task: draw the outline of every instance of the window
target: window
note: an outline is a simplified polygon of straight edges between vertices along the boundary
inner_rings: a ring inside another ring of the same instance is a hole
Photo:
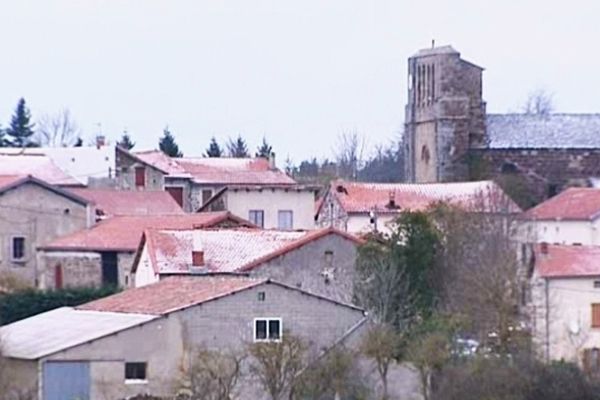
[[[265,301],[266,297],[266,293],[261,291],[262,292],[258,292],[258,297],[257,295],[258,301],[263,302]]]
[[[583,363],[584,371],[589,373],[590,372],[597,372],[600,366],[600,349],[596,348],[589,348],[584,350],[583,355]]]
[[[261,228],[264,228],[264,211],[262,210],[250,210],[249,213],[249,221]]]
[[[591,322],[591,327],[594,328],[600,328],[600,303],[593,303],[591,306],[592,317]]]
[[[277,341],[281,340],[282,334],[282,324],[280,318],[260,318],[254,320],[254,341]]]
[[[125,365],[125,381],[136,381],[138,382],[147,380],[146,374],[147,364],[144,362],[126,362]]]
[[[600,280],[595,280],[593,283],[593,287],[597,289],[600,288]]]
[[[16,236],[12,238],[11,255],[12,261],[24,261],[26,253],[25,250],[25,237],[20,236]]]
[[[278,228],[282,230],[289,230],[293,229],[293,211],[289,210],[282,210],[278,211]]]
[[[212,190],[208,189],[204,189],[206,190],[202,190],[202,204],[204,204],[211,198],[213,194]]]
[[[145,187],[145,167],[136,167],[135,170],[135,186],[138,187]]]

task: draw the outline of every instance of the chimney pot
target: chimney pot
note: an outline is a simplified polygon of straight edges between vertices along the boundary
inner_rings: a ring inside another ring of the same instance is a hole
[[[192,252],[192,266],[197,267],[202,267],[205,265],[204,256],[204,252],[202,251],[195,250],[193,251]]]
[[[276,157],[275,152],[271,152],[271,153],[268,158],[269,163],[269,167],[271,170],[275,170],[276,168]]]
[[[99,149],[104,146],[105,146],[106,143],[106,139],[104,135],[99,135],[97,136],[96,137],[96,147]]]

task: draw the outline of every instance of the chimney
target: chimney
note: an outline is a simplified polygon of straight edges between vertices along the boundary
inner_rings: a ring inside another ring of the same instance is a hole
[[[546,242],[542,242],[540,245],[541,254],[546,255],[548,254],[548,243]]]
[[[393,209],[398,208],[395,202],[395,191],[393,190],[389,192],[389,201],[387,207],[388,208]]]
[[[205,266],[204,253],[202,243],[200,236],[200,231],[195,229],[192,234],[192,269],[197,268],[201,268]]]
[[[96,145],[97,149],[99,149],[104,146],[106,145],[106,139],[104,135],[97,135],[96,138]]]
[[[205,265],[204,258],[204,251],[200,250],[193,250],[192,253],[192,267],[202,267]]]
[[[269,164],[269,169],[274,170],[277,168],[276,165],[276,157],[275,152],[271,152],[268,158]]]

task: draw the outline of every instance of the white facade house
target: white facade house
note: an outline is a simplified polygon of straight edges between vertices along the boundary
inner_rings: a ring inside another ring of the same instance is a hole
[[[525,222],[522,229],[522,234],[526,241],[532,242],[571,245],[600,245],[600,189],[594,188],[571,188],[529,210],[525,214]]]
[[[267,229],[291,230],[306,229],[315,229],[314,214],[314,207],[317,188],[310,186],[296,185],[291,187],[285,186],[232,185],[221,189],[202,206],[199,211],[221,211],[226,210],[248,220],[259,227]]]
[[[576,363],[590,370],[600,371],[600,247],[590,246],[572,246],[540,244],[535,247],[535,258],[531,280],[530,321],[534,341],[540,358],[544,360],[563,360]]]

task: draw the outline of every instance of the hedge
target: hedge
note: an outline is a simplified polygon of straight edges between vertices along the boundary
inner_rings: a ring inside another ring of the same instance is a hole
[[[54,290],[45,290],[27,289],[18,291],[0,296],[0,325],[7,324],[53,309],[65,306],[75,306],[116,293],[120,290],[113,286],[97,287],[69,288]]]

